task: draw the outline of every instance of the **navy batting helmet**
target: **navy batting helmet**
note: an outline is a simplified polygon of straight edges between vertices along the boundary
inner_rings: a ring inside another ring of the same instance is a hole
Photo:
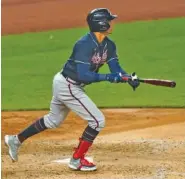
[[[110,27],[109,21],[110,21],[116,18],[118,16],[116,15],[112,15],[110,11],[108,9],[104,8],[99,8],[92,10],[88,15],[86,21],[87,19],[87,22],[89,26],[91,32],[102,32],[107,31]]]

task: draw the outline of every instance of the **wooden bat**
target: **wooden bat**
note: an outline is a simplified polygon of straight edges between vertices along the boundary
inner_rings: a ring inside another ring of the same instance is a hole
[[[174,88],[176,86],[176,82],[174,81],[169,80],[157,79],[149,79],[145,78],[147,79],[143,78],[143,79],[140,78],[136,79],[140,82],[152,85],[161,86]],[[122,76],[123,80],[128,81],[133,79],[128,77],[127,77],[123,77]],[[133,76],[135,76],[134,74]]]
[[[140,82],[149,84],[159,86],[169,87],[174,88],[176,86],[176,82],[174,81],[167,80],[157,79],[139,79]]]

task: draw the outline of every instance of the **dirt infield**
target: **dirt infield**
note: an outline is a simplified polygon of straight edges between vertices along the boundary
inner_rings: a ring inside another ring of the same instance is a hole
[[[74,114],[70,114],[66,120],[60,128],[46,131],[26,141],[20,150],[19,163],[12,163],[7,154],[7,151],[4,145],[2,145],[2,174],[3,178],[12,179],[47,179],[59,179],[57,178],[67,179],[73,177],[80,179],[116,179],[131,178],[150,179],[185,178],[185,109],[123,109],[121,110],[103,110],[106,117],[106,126],[97,139],[89,153],[94,159],[98,167],[98,171],[88,174],[79,172],[75,172],[68,169],[67,164],[62,164],[52,163],[53,160],[64,159],[71,157],[73,148],[77,145],[78,139],[86,125],[86,123]],[[38,117],[46,113],[45,111],[35,112],[2,112],[2,135],[11,133],[15,134],[34,121]]]
[[[81,0],[2,0],[2,33],[3,35],[7,34],[29,32],[41,31],[51,29],[71,28],[79,26],[86,26],[85,20],[87,12],[93,8],[100,7],[108,7],[115,13],[119,15],[118,21],[122,22],[134,20],[151,19],[156,19],[164,17],[170,17],[185,16],[185,0],[116,0],[112,1],[104,0],[95,0],[91,1]]]

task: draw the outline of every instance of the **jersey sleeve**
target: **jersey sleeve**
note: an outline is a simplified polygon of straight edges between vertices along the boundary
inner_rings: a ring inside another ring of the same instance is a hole
[[[127,74],[127,73],[120,65],[118,61],[119,60],[114,59],[108,62],[108,64],[109,68],[112,74],[113,73],[120,73],[121,72],[123,74]]]
[[[78,73],[77,74],[78,80],[84,83],[91,83],[95,82],[106,81],[106,74],[100,74],[95,72],[89,71],[89,66],[85,64],[80,63],[78,64],[77,65],[77,69]]]
[[[89,60],[91,56],[91,50],[89,46],[89,45],[82,41],[83,42],[77,42],[74,47],[73,50],[73,54],[72,54],[74,62],[76,63],[89,64],[90,66],[90,62]]]
[[[108,63],[113,60],[118,60],[118,58],[116,46],[114,42],[110,41],[109,40],[108,51],[107,63]]]
[[[112,74],[113,73],[119,73],[121,72],[123,74],[127,74],[127,73],[120,65],[118,59],[118,57],[115,43],[114,42],[110,40],[109,43],[110,43],[108,49],[109,47],[108,52],[109,50],[107,61],[107,63]]]

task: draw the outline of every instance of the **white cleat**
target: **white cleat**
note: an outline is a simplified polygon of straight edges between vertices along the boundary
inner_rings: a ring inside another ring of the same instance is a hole
[[[5,143],[8,147],[9,149],[9,154],[13,162],[19,161],[18,160],[18,150],[21,144],[16,135],[5,135],[4,139]]]

